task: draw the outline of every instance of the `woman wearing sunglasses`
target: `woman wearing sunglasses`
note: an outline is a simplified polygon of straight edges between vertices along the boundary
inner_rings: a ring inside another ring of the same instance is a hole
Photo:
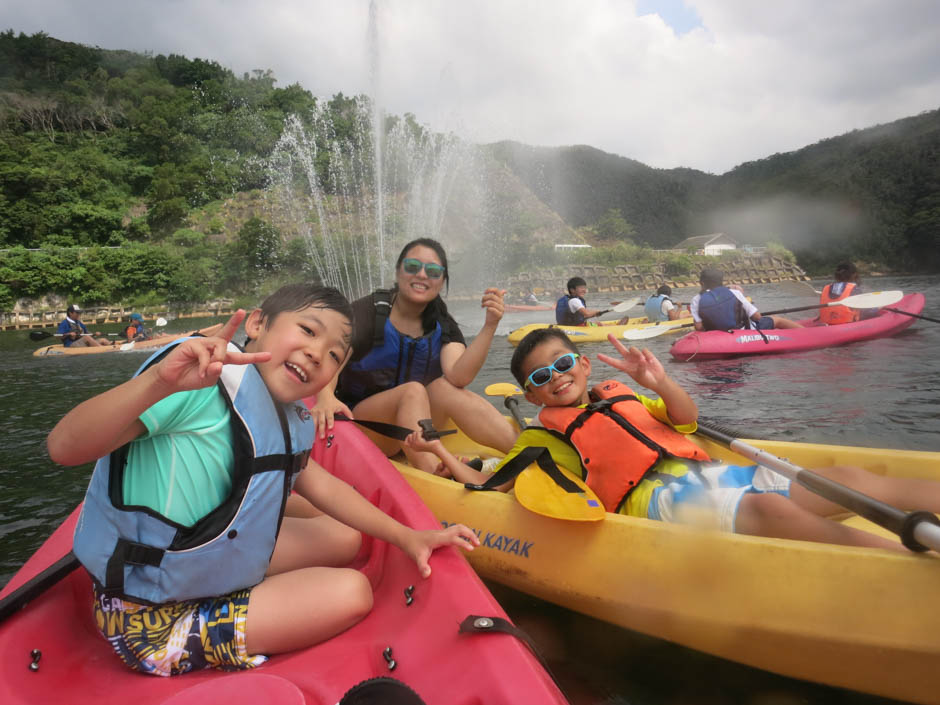
[[[396,283],[390,291],[379,290],[354,302],[353,352],[333,391],[324,389],[312,411],[323,436],[333,425],[333,413],[342,412],[360,419],[385,422],[418,430],[418,419],[432,418],[435,428],[441,428],[450,417],[474,441],[507,453],[516,439],[516,431],[489,402],[466,389],[482,367],[503,311],[503,290],[487,288],[480,304],[485,310],[484,326],[468,346],[440,294],[449,281],[446,254],[438,241],[422,237],[407,244],[400,253],[395,267]],[[403,449],[411,464],[432,473],[440,465],[437,456],[405,447],[397,441],[367,431],[374,442],[389,456]]]

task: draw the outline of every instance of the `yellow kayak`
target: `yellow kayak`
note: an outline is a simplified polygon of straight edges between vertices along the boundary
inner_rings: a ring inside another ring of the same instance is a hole
[[[918,703],[940,703],[940,610],[940,557],[933,553],[904,555],[882,550],[736,535],[611,514],[596,523],[547,518],[524,509],[511,495],[495,492],[472,492],[453,482],[395,463],[443,525],[462,522],[477,531],[483,544],[467,556],[479,575],[523,592],[613,624],[776,673]],[[887,450],[751,440],[753,444],[808,468],[845,464],[857,465],[881,474],[940,479],[940,453]],[[443,438],[456,455],[498,456],[459,434]],[[750,461],[706,439],[694,437],[711,456],[747,465]],[[886,531],[853,515],[843,521],[886,536]]]
[[[582,326],[569,326],[546,323],[538,323],[525,325],[511,331],[508,336],[508,341],[513,345],[517,345],[527,333],[533,330],[552,327],[562,330],[571,341],[577,343],[607,342],[607,336],[612,333],[619,338],[627,331],[643,330],[656,327],[664,327],[672,329],[684,324],[692,325],[693,320],[690,316],[672,321],[652,323],[645,317],[632,319],[626,325],[618,325],[616,321],[602,322],[596,325]],[[688,332],[689,328],[680,328],[681,332]]]
[[[33,352],[33,356],[43,357],[44,356],[81,355],[148,350],[152,351],[172,341],[198,333],[205,336],[212,336],[220,331],[223,324],[219,323],[212,326],[195,331],[191,331],[175,334],[165,334],[145,341],[127,342],[116,342],[110,345],[91,347],[67,347],[61,344],[50,345],[38,348]]]

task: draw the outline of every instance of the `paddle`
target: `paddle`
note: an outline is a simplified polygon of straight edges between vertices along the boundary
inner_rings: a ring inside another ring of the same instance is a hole
[[[894,291],[874,292],[851,296],[839,301],[826,304],[815,304],[766,312],[762,316],[796,312],[841,305],[850,308],[862,309],[883,308],[900,300],[903,296],[903,292],[895,290]],[[622,338],[629,340],[639,340],[657,337],[673,330],[694,326],[694,322],[675,325],[665,325],[624,331]]]
[[[516,475],[514,491],[518,502],[532,512],[553,518],[574,521],[602,521],[607,513],[591,489],[578,477],[566,469],[556,466],[547,449],[530,447],[525,449],[514,461],[518,461],[515,468],[504,467],[490,478],[484,485],[467,485],[468,489],[489,489],[500,486]],[[484,391],[488,396],[504,396],[504,404],[510,411],[520,428],[524,430],[528,425],[519,408],[518,396],[523,393],[519,387],[510,383],[496,383],[487,386]],[[534,470],[533,464],[538,464],[541,471]]]
[[[519,402],[516,396],[523,394],[522,390],[516,385],[509,383],[494,383],[486,387],[484,391],[489,396],[500,396],[504,397],[504,405],[510,412],[522,431],[527,427],[527,423],[519,408]]]
[[[813,288],[809,283],[790,280],[779,282],[783,289],[795,295],[803,296],[818,295],[823,293]],[[940,319],[933,318],[887,306],[884,306],[884,310],[895,313],[918,319],[936,323],[940,323]]]
[[[38,341],[53,337],[62,337],[68,334],[51,333],[44,330],[35,330],[30,332],[29,336],[31,340]],[[167,325],[168,321],[164,318],[157,318],[154,324],[155,327],[163,327]],[[108,336],[121,336],[124,334],[118,333],[107,333]],[[125,349],[122,345],[122,350]]]
[[[22,608],[30,601],[37,597],[81,565],[70,550],[67,554],[0,600],[0,623],[4,620]]]
[[[29,333],[30,340],[39,341],[53,337],[63,337],[68,334],[51,333],[44,330],[34,330]],[[120,336],[120,333],[107,333],[106,336]]]
[[[595,317],[598,318],[610,312],[622,313],[637,305],[641,299],[637,298],[632,298],[619,303],[609,309],[602,310],[597,313]]]
[[[871,497],[744,442],[699,421],[698,433],[718,442],[745,457],[786,477],[809,490],[897,534],[905,546],[912,551],[924,551],[930,549],[940,552],[940,520],[931,512],[905,512]]]

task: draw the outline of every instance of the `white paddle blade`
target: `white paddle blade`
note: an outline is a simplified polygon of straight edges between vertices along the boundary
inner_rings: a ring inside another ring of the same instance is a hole
[[[904,296],[903,292],[899,290],[892,290],[890,291],[876,292],[866,293],[848,297],[839,301],[827,304],[828,306],[843,305],[850,308],[864,309],[873,308],[879,308],[891,305],[901,300]]]
[[[640,298],[634,298],[623,301],[609,310],[614,312],[621,313],[626,311],[636,306],[640,302]]]
[[[119,350],[122,351],[129,351],[134,349],[135,344],[134,340],[130,342],[126,343],[119,346]]]
[[[660,336],[680,328],[686,328],[691,327],[687,324],[671,325],[666,325],[642,327],[643,328],[629,329],[625,330],[622,334],[622,338],[626,340],[644,340]]]
[[[154,325],[157,327],[162,327],[166,326],[168,322],[167,319],[160,317],[161,318],[157,318]]]

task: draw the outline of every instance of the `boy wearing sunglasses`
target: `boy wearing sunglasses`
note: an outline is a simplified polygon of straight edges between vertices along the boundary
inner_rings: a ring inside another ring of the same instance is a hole
[[[637,394],[620,381],[608,380],[589,388],[591,364],[561,330],[537,329],[523,338],[511,359],[511,370],[530,402],[541,407],[537,426],[531,425],[520,434],[516,444],[495,470],[502,469],[527,447],[547,447],[555,463],[581,475],[610,512],[663,521],[683,523],[746,534],[907,551],[900,543],[826,519],[845,510],[762,466],[730,466],[711,459],[685,436],[696,431],[697,405],[667,373],[651,351],[627,348],[612,335],[608,336],[620,357],[598,354],[599,360],[627,374],[633,381],[659,395],[656,400]],[[871,496],[906,508],[921,507],[931,512],[940,508],[940,482],[878,476],[856,467],[830,467],[813,471]],[[457,462],[438,441],[427,442],[413,436],[408,442],[440,456],[451,475],[462,482],[483,483],[489,476]],[[498,488],[510,489],[511,480]]]

